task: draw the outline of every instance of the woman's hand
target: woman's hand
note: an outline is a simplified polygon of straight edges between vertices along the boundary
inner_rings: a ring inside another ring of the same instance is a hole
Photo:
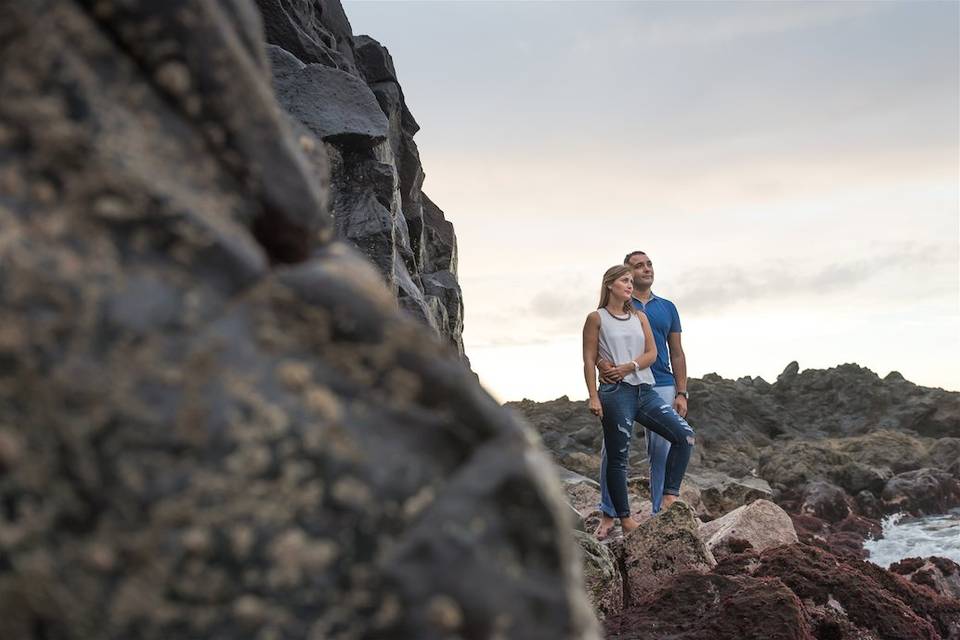
[[[615,367],[613,371],[617,374],[618,378],[616,379],[621,380],[628,375],[634,373],[636,369],[633,362],[628,363],[619,365]]]
[[[588,406],[590,411],[595,415],[601,418],[603,417],[602,407],[598,397],[591,397],[588,401]]]

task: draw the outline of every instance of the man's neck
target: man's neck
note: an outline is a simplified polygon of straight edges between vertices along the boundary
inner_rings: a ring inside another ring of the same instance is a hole
[[[632,295],[636,299],[645,304],[648,303],[652,296],[652,288],[648,288],[641,290],[635,289]]]

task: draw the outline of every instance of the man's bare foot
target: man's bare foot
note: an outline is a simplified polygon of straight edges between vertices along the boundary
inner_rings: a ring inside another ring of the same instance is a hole
[[[662,498],[662,509],[668,509],[672,504],[678,500],[678,496],[672,495],[664,494]]]
[[[625,536],[636,529],[640,526],[638,522],[631,516],[630,517],[621,518],[621,527]]]
[[[603,541],[609,538],[615,526],[615,522],[614,518],[605,515],[602,516],[599,524],[595,532],[595,535],[598,541]]]

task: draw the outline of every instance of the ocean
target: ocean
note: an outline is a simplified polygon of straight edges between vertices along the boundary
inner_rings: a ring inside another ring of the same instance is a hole
[[[960,563],[960,507],[945,514],[935,516],[915,517],[904,517],[901,513],[883,519],[883,538],[878,540],[868,540],[863,547],[870,553],[868,560],[886,569],[893,563],[908,557],[920,557],[937,556],[947,558]]]

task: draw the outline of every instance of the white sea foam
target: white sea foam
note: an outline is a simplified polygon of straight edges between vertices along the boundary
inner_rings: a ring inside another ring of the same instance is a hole
[[[955,509],[945,514],[936,516],[918,517],[905,517],[901,513],[883,519],[883,538],[879,540],[868,540],[863,546],[870,554],[869,560],[875,564],[885,568],[903,558],[936,556],[948,558],[960,564],[960,509]]]

